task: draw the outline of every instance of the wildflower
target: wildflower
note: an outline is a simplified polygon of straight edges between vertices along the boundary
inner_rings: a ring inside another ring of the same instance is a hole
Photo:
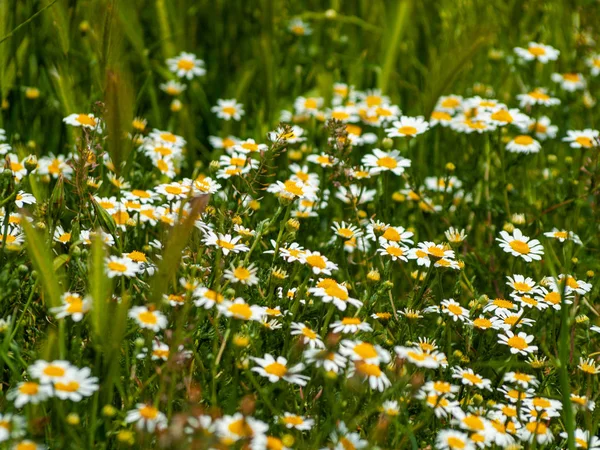
[[[588,359],[580,358],[578,366],[579,369],[584,372],[591,375],[595,375],[599,373],[600,373],[600,368],[593,359],[589,358]]]
[[[86,367],[83,368],[70,370],[67,375],[63,380],[54,382],[53,387],[55,396],[62,400],[70,400],[76,402],[81,401],[84,397],[88,397],[94,394],[99,389],[98,382],[98,378],[90,376],[91,370]]]
[[[356,333],[360,331],[367,332],[372,331],[372,327],[367,323],[360,320],[362,319],[355,317],[344,317],[342,320],[334,322],[330,327],[334,333]]]
[[[305,22],[299,18],[293,18],[288,25],[288,29],[294,34],[298,36],[307,36],[312,34],[312,28]]]
[[[109,278],[113,278],[118,276],[133,277],[137,275],[140,270],[139,265],[134,262],[127,257],[109,256],[106,261],[106,271]]]
[[[484,378],[477,374],[470,368],[464,369],[457,366],[452,368],[453,373],[452,377],[461,380],[462,384],[469,386],[474,386],[480,389],[487,389],[491,391],[491,380]]]
[[[356,374],[368,380],[370,388],[382,392],[387,388],[391,386],[391,383],[383,371],[380,369],[379,364],[375,363],[367,362],[363,360],[358,360],[354,362],[354,367],[349,372],[348,376],[350,377]]]
[[[68,116],[63,119],[66,124],[77,127],[83,127],[88,129],[97,131],[101,131],[101,128],[99,127],[100,121],[92,114],[88,114],[76,113]]]
[[[496,238],[497,241],[500,242],[500,246],[505,252],[510,253],[514,256],[523,258],[526,262],[530,262],[533,260],[541,260],[541,256],[544,254],[543,247],[539,241],[535,239],[531,239],[523,234],[518,228],[515,228],[512,236],[505,231],[500,231],[501,238]]]
[[[328,303],[332,302],[340,311],[345,311],[348,304],[358,307],[362,306],[362,302],[349,296],[347,287],[330,278],[319,279],[319,280],[314,288],[309,288],[309,293],[321,298],[324,303]]]
[[[217,305],[219,311],[227,317],[231,317],[242,320],[261,321],[265,313],[264,308],[256,305],[250,305],[243,300],[240,296],[233,301],[228,300],[224,300]]]
[[[294,366],[287,368],[287,360],[281,356],[276,359],[269,354],[265,354],[264,358],[249,357],[259,365],[252,368],[252,371],[256,372],[260,375],[269,379],[270,382],[274,383],[282,379],[290,383],[305,386],[310,377],[299,374],[304,368],[304,364],[300,363]]]
[[[144,403],[138,403],[134,409],[127,412],[125,420],[126,423],[135,423],[138,430],[152,433],[156,430],[161,430],[166,428],[168,422],[166,416],[155,407]]]
[[[155,332],[159,332],[162,329],[166,328],[167,324],[167,319],[161,312],[150,309],[145,306],[135,306],[130,309],[128,316],[135,320],[140,328],[149,329]]]
[[[91,299],[88,297],[82,298],[78,295],[75,296],[67,296],[62,305],[50,309],[51,312],[59,319],[66,317],[70,317],[75,322],[81,321],[86,313],[91,309]]]
[[[366,168],[371,168],[370,172],[373,174],[378,174],[385,171],[390,171],[395,175],[402,175],[406,167],[410,167],[411,161],[400,156],[400,153],[397,149],[390,152],[385,152],[377,148],[373,150],[373,154],[366,155],[362,159],[362,163]]]
[[[578,73],[553,73],[551,77],[552,81],[560,84],[561,88],[569,92],[573,92],[584,89],[586,86],[586,82],[582,74]]]
[[[15,205],[19,208],[23,208],[25,204],[29,205],[37,203],[36,202],[36,198],[31,194],[27,193],[23,191],[19,191],[16,196],[15,199]]]
[[[506,145],[506,149],[510,152],[517,153],[526,153],[524,154],[538,153],[541,148],[541,144],[537,141],[531,137],[527,135],[518,135]]]
[[[326,257],[319,252],[307,250],[302,253],[300,261],[304,264],[307,264],[315,275],[323,274],[330,275],[333,270],[338,270],[338,265],[332,262]]]
[[[459,244],[463,242],[466,238],[467,236],[464,229],[459,230],[454,228],[455,227],[450,227],[444,234],[447,240],[451,243],[455,244]]]
[[[240,121],[242,116],[245,114],[242,104],[238,103],[235,99],[218,99],[217,104],[211,108],[211,111],[216,114],[218,118],[228,121],[232,119],[236,121]]]
[[[421,116],[415,117],[402,116],[398,121],[393,122],[391,128],[386,128],[385,130],[389,138],[398,137],[414,137],[427,131],[429,127],[429,123]]]
[[[204,76],[206,73],[205,64],[203,60],[197,58],[193,53],[182,52],[176,57],[167,59],[166,63],[169,68],[169,70],[181,78],[185,78],[189,80],[197,76]]]
[[[461,306],[453,299],[449,299],[441,301],[441,308],[443,312],[451,317],[454,322],[458,321],[465,322],[469,317],[469,311]]]
[[[249,251],[249,247],[243,244],[238,244],[238,242],[241,238],[241,236],[232,237],[230,234],[226,234],[216,233],[209,231],[202,240],[208,246],[219,247],[226,257],[230,252],[235,253],[245,252]]]
[[[506,382],[514,383],[526,389],[530,387],[537,387],[539,383],[536,378],[532,375],[520,372],[509,372],[504,375],[503,380]]]
[[[232,266],[230,269],[225,270],[224,274],[224,278],[228,280],[233,283],[239,283],[250,286],[258,284],[257,269],[252,263],[250,266],[246,267],[240,265],[237,267]]]
[[[293,428],[302,431],[307,431],[311,429],[314,425],[314,420],[309,418],[287,412],[284,412],[283,416],[278,419],[285,427],[289,429]]]
[[[588,128],[583,130],[567,130],[567,137],[563,138],[563,142],[569,142],[571,148],[581,148],[585,149],[600,146],[600,131]]]
[[[24,381],[15,386],[17,387],[11,391],[7,395],[8,400],[14,400],[15,407],[20,408],[27,404],[37,404],[47,399],[52,393],[52,386],[45,384],[40,384],[36,382]]]
[[[535,420],[529,422],[521,428],[519,429],[518,434],[521,440],[529,442],[536,440],[538,444],[543,445],[552,442],[554,438],[552,432],[548,426],[544,422]]]
[[[408,262],[408,247],[401,246],[397,243],[392,241],[388,242],[382,239],[380,244],[381,246],[377,251],[378,254],[391,257],[392,261],[402,260],[400,261]]]
[[[562,229],[562,230],[555,227],[550,231],[543,234],[548,237],[559,240],[562,243],[569,239],[579,245],[582,245],[582,241],[576,234],[571,231],[569,231]]]
[[[531,61],[536,60],[544,64],[548,63],[549,61],[553,61],[557,60],[560,53],[558,50],[548,45],[543,44],[534,42],[529,42],[527,49],[519,47],[514,48],[515,53],[526,61]]]
[[[506,335],[499,334],[498,337],[499,338],[498,343],[509,346],[512,354],[517,354],[526,355],[529,353],[535,352],[538,350],[537,346],[530,345],[534,338],[534,336],[521,332],[516,335],[510,330],[505,330]]]
[[[304,324],[305,323],[292,322],[290,327],[291,329],[291,334],[295,336],[297,335],[301,336],[301,341],[311,349],[320,348],[320,349],[325,348],[325,346],[319,335],[312,329]]]

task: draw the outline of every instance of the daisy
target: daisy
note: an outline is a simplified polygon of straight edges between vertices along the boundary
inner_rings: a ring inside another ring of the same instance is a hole
[[[8,400],[14,400],[15,408],[20,408],[27,404],[37,404],[52,396],[52,388],[50,385],[40,384],[36,382],[24,381],[18,384],[15,389],[11,390],[7,395]]]
[[[99,119],[95,118],[94,114],[89,114],[75,113],[63,118],[63,122],[69,125],[77,127],[83,127],[92,130],[101,131]]]
[[[506,149],[510,152],[515,153],[524,153],[526,154],[537,153],[541,150],[541,145],[538,141],[527,135],[519,135],[514,138],[506,145]]]
[[[225,136],[227,137],[209,136],[208,138],[211,146],[216,149],[225,149],[228,153],[232,150],[234,146],[240,142],[240,139],[232,135]]]
[[[342,340],[340,344],[340,354],[347,357],[350,361],[362,361],[374,364],[387,363],[391,361],[391,356],[389,352],[378,345],[374,345],[360,340]]]
[[[531,319],[524,318],[524,311],[520,310],[516,312],[512,312],[505,310],[496,310],[496,316],[491,319],[494,328],[498,330],[509,330],[515,328],[520,328],[524,325],[528,326],[532,326],[535,321]]]
[[[295,36],[307,36],[312,34],[312,28],[305,22],[300,18],[294,18],[290,20],[288,26],[288,30],[292,32]]]
[[[203,307],[206,309],[210,309],[215,305],[221,303],[224,299],[223,295],[219,294],[213,290],[206,287],[198,287],[193,291],[194,305],[198,307]]]
[[[301,256],[300,262],[309,266],[314,274],[317,275],[321,274],[330,275],[333,270],[338,271],[338,265],[332,262],[326,257],[319,252],[315,251],[305,250]]]
[[[64,381],[65,379],[74,368],[68,361],[58,360],[49,362],[42,360],[37,360],[33,365],[29,366],[28,371],[33,378],[39,379],[42,384],[51,384],[60,381]]]
[[[309,348],[314,349],[316,348],[324,350],[325,346],[319,335],[312,329],[303,323],[292,322],[290,327],[291,329],[291,335],[296,336],[301,336],[300,340],[302,341],[304,345],[308,345]]]
[[[537,105],[549,106],[553,106],[558,105],[561,103],[559,99],[551,97],[547,94],[547,90],[542,88],[537,88],[532,91],[525,94],[521,94],[517,95],[517,99],[519,100],[521,108],[529,107]]]
[[[346,311],[348,304],[352,305],[358,308],[362,306],[362,302],[349,296],[347,287],[330,278],[321,278],[317,283],[315,287],[309,289],[308,292],[317,297],[320,297],[324,303],[332,303],[341,311]]]
[[[54,235],[53,237],[54,241],[59,242],[63,244],[67,244],[70,242],[71,238],[71,233],[67,232],[63,229],[61,225],[57,225],[55,229]]]
[[[444,127],[450,126],[452,122],[453,118],[450,113],[443,111],[438,110],[434,110],[431,114],[429,119],[430,127],[434,127],[438,125],[442,125]]]
[[[57,319],[61,319],[65,317],[70,317],[74,322],[78,322],[82,320],[85,314],[90,310],[91,306],[91,299],[88,297],[82,298],[79,296],[75,296],[77,297],[72,297],[72,300],[66,301],[60,306],[50,308],[50,311],[55,315]]]
[[[447,96],[441,96],[436,103],[435,110],[453,114],[458,111],[461,107],[463,103],[463,99],[461,96],[453,95]]]
[[[599,373],[600,373],[600,366],[598,366],[594,360],[590,358],[586,359],[580,357],[578,367],[580,370],[588,374],[595,375]]]
[[[444,396],[440,396],[435,394],[429,394],[421,389],[416,397],[417,399],[421,400],[425,400],[426,406],[433,409],[436,417],[441,418],[445,418],[449,416],[455,408],[459,407],[458,401],[448,399]],[[459,445],[458,441],[453,441]]]
[[[588,128],[583,130],[567,130],[567,137],[561,139],[565,142],[569,142],[571,148],[581,148],[585,149],[600,146],[600,131]]]
[[[403,116],[402,115],[398,121],[393,122],[392,127],[385,130],[389,138],[398,137],[414,137],[427,131],[429,127],[429,123],[421,116],[414,117]]]
[[[15,443],[11,448],[11,450],[47,450],[47,447],[45,445],[37,444],[36,442],[26,439],[20,441]]]
[[[387,388],[391,386],[391,382],[382,370],[380,369],[379,364],[371,363],[362,360],[354,361],[354,367],[349,372],[348,377],[352,377],[356,374],[368,380],[370,388],[377,391],[382,392]]]
[[[451,317],[454,322],[459,321],[463,322],[467,321],[469,317],[469,311],[461,306],[460,304],[453,299],[449,299],[441,301],[441,308],[443,312]]]
[[[386,171],[390,171],[395,175],[402,175],[404,172],[406,167],[410,167],[411,161],[400,156],[400,152],[397,150],[393,150],[390,152],[385,152],[377,148],[373,149],[373,154],[365,155],[362,159],[362,164],[366,167],[371,169],[371,174],[377,174]]]
[[[238,142],[233,148],[232,152],[237,152],[242,155],[246,155],[256,153],[264,152],[268,150],[268,146],[266,144],[258,143],[253,139],[248,139]]]
[[[586,86],[586,82],[581,73],[553,73],[551,77],[552,81],[560,84],[561,88],[569,92],[573,92],[584,89]]]
[[[36,198],[31,194],[21,190],[17,194],[15,198],[15,205],[19,208],[23,208],[25,204],[29,205],[37,203],[36,202]]]
[[[127,412],[125,420],[126,423],[136,423],[136,428],[141,431],[145,431],[152,433],[156,430],[162,430],[166,428],[168,423],[167,418],[164,413],[160,412],[156,407],[142,403],[138,403],[134,409]]]
[[[360,320],[362,319],[355,317],[345,317],[341,320],[337,321],[330,325],[333,333],[350,333],[354,334],[360,331],[365,332],[372,332],[372,327],[367,323]]]
[[[319,154],[312,154],[307,156],[306,161],[314,163],[319,165],[324,168],[333,166],[338,163],[337,159],[325,153],[321,153]]]
[[[516,335],[510,330],[505,330],[506,335],[499,334],[498,337],[499,338],[498,343],[509,346],[512,354],[520,354],[525,356],[529,353],[536,352],[539,348],[536,346],[528,345],[534,340],[534,336],[521,332]]]
[[[517,384],[525,389],[532,387],[537,387],[539,384],[538,380],[532,375],[520,372],[512,372],[512,371],[505,374],[503,378],[503,381]]]
[[[344,239],[349,240],[349,239],[361,237],[363,233],[361,229],[355,225],[347,224],[343,221],[341,223],[337,222],[333,222],[333,226],[331,228],[335,233],[338,236]]]
[[[245,302],[242,298],[238,297],[233,302],[229,300],[224,300],[217,305],[218,310],[227,317],[231,317],[242,320],[261,321],[266,312],[263,307],[256,305],[251,305]]]
[[[466,238],[467,236],[464,229],[458,230],[460,229],[455,229],[454,227],[450,227],[447,231],[444,232],[444,235],[448,241],[449,242],[453,244],[459,244],[463,242]]]
[[[397,400],[387,400],[382,403],[382,404],[380,408],[383,414],[384,414],[391,417],[395,417],[399,415],[400,413],[400,406]]]
[[[344,422],[339,422],[336,431],[333,431],[330,435],[331,439],[335,445],[334,448],[336,450],[342,450],[355,449],[357,450],[365,448],[369,445],[368,441],[361,439],[360,434],[356,432],[350,432]]]
[[[575,430],[574,437],[576,447],[589,450],[600,450],[600,437],[592,435],[590,439],[590,432],[578,428]],[[567,432],[563,432],[559,434],[563,438],[567,440],[568,436]]]
[[[507,276],[508,281],[506,284],[513,289],[513,293],[521,295],[526,294],[536,294],[540,292],[538,287],[533,279],[529,277],[525,278],[524,275],[516,274],[512,276]]]
[[[250,266],[246,267],[240,265],[237,267],[232,266],[224,272],[224,278],[228,280],[233,283],[239,283],[250,286],[258,284],[257,269],[252,263]]]
[[[522,132],[533,132],[536,138],[541,140],[552,139],[556,137],[558,131],[558,127],[551,124],[551,120],[546,116],[543,116],[534,121],[533,119],[527,124],[519,127]]]
[[[548,426],[544,422],[535,420],[529,422],[519,429],[518,434],[520,439],[524,441],[531,442],[534,440],[536,440],[538,444],[543,445],[552,442],[554,438],[552,432]]]
[[[260,443],[261,440],[266,440],[265,434],[268,429],[268,425],[261,421],[250,416],[245,416],[238,412],[231,416],[227,415],[215,420],[214,425],[216,430],[216,434],[219,436],[222,443],[229,446],[240,440],[250,439],[254,442]],[[264,445],[257,447],[264,448]]]
[[[203,60],[197,58],[193,53],[182,52],[176,57],[167,59],[166,63],[169,68],[169,70],[181,78],[185,78],[189,80],[197,76],[204,76],[206,73],[205,64]]]
[[[298,415],[287,412],[285,412],[283,416],[278,419],[286,428],[290,429],[294,429],[302,431],[306,431],[311,430],[315,423],[313,419],[308,418]]]
[[[304,364],[300,363],[291,367],[287,367],[287,359],[280,356],[276,359],[269,354],[265,354],[264,358],[250,357],[258,366],[252,368],[251,370],[268,379],[272,384],[282,379],[290,383],[305,386],[310,377],[299,374],[304,368]]]
[[[178,182],[173,182],[166,184],[161,184],[156,187],[155,190],[158,194],[165,196],[168,201],[172,201],[178,199],[183,199],[187,198],[190,191],[189,187]]]
[[[560,53],[560,51],[548,45],[543,44],[530,41],[527,48],[515,47],[514,50],[517,55],[527,61],[531,61],[536,60],[544,64],[548,63],[549,61],[553,61],[557,60]]]
[[[570,239],[578,245],[582,245],[582,242],[578,235],[577,235],[571,231],[568,231],[563,229],[559,229],[555,227],[549,232],[544,232],[544,236],[559,240],[562,243]]]
[[[61,174],[67,178],[69,178],[73,172],[73,168],[67,163],[64,155],[55,156],[51,154],[46,157],[40,158],[38,168],[38,173],[41,175],[47,175],[51,176],[56,180]]]
[[[176,96],[180,94],[187,89],[187,85],[184,84],[176,80],[169,80],[165,83],[161,83],[159,86],[160,89],[169,95]]]
[[[269,132],[267,136],[271,142],[279,142],[289,144],[293,144],[306,141],[306,137],[303,137],[305,130],[297,125],[293,125],[289,127],[280,127],[273,131]]]
[[[209,231],[203,239],[204,244],[208,246],[219,247],[226,257],[230,252],[235,253],[245,252],[249,251],[249,247],[243,244],[237,242],[241,240],[241,236],[232,237],[230,234],[226,234],[216,233]]]
[[[211,108],[211,111],[217,115],[217,117],[228,121],[232,119],[236,121],[240,121],[245,112],[241,103],[237,103],[236,99],[218,99],[217,104]]]
[[[468,386],[474,386],[480,389],[485,389],[492,390],[491,385],[491,380],[484,378],[477,374],[470,368],[464,369],[457,366],[452,368],[453,373],[452,377],[461,380],[462,384]]]
[[[106,260],[106,272],[109,278],[119,277],[117,276],[133,277],[137,275],[140,271],[139,265],[134,262],[127,257],[109,256]]]
[[[504,105],[500,105],[490,111],[482,114],[481,119],[482,120],[494,126],[499,126],[514,125],[518,127],[521,127],[529,123],[531,119],[526,115],[520,112],[518,109],[514,108],[509,109]]]
[[[128,311],[128,316],[136,321],[139,327],[157,332],[166,328],[168,322],[166,316],[160,312],[149,308],[145,306],[134,306]]]
[[[533,260],[541,260],[544,253],[543,247],[539,241],[535,239],[531,239],[523,234],[518,228],[515,228],[513,232],[512,236],[507,232],[503,230],[500,233],[501,238],[495,238],[500,243],[500,247],[506,252],[511,254],[516,257],[522,257],[526,262],[530,262]]]
[[[397,243],[392,241],[388,242],[381,240],[380,245],[381,247],[377,249],[377,253],[381,255],[388,256],[394,261],[400,260],[408,263],[408,247],[401,246]]]
[[[298,198],[311,200],[315,199],[318,188],[308,184],[290,179],[284,182],[278,181],[270,185],[267,189],[268,192],[275,193],[280,198],[292,201]]]
[[[347,187],[340,186],[335,194],[336,198],[347,204],[353,204],[358,205],[371,202],[374,198],[377,191],[374,189],[366,189],[354,184]]]
[[[335,352],[317,348],[315,349],[308,349],[304,351],[304,356],[309,364],[314,364],[318,368],[322,367],[325,371],[334,373],[336,374],[346,367],[347,362],[346,358]]]
[[[70,400],[75,402],[79,402],[85,397],[90,397],[99,389],[98,378],[90,376],[91,372],[89,368],[86,367],[81,369],[76,369],[69,371],[67,376],[63,380],[54,382],[53,387],[55,396],[62,400]]]
[[[301,115],[305,114],[312,115],[316,115],[323,104],[323,98],[319,97],[307,97],[309,98],[301,97],[297,97],[294,103],[294,108],[297,114]]]
[[[4,164],[8,167],[4,170],[10,171],[17,182],[21,180],[26,176],[28,172],[25,166],[24,162],[20,161],[17,155],[10,153],[5,156],[6,162],[1,166],[0,167],[0,172],[3,171],[2,167]]]

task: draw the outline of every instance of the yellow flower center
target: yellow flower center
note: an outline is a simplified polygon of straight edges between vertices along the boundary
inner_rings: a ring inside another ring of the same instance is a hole
[[[274,362],[264,367],[264,369],[268,374],[273,375],[274,375],[280,378],[286,375],[287,371],[287,370],[286,366],[277,362]]]
[[[178,69],[180,69],[185,71],[189,71],[193,69],[195,65],[193,61],[188,59],[180,59],[177,64]]]
[[[170,194],[177,195],[181,194],[183,190],[178,186],[172,186],[170,185],[165,187],[165,191]]]
[[[37,394],[39,390],[39,386],[37,383],[33,382],[25,382],[19,387],[19,391],[21,394],[30,395],[35,395]]]
[[[436,246],[432,246],[428,248],[427,251],[429,254],[439,258],[443,257],[445,252],[444,249],[440,248]]]
[[[76,119],[80,124],[85,125],[92,126],[92,127],[96,125],[96,119],[92,118],[85,114],[79,114]]]
[[[403,135],[412,136],[416,135],[418,130],[414,127],[410,126],[403,126],[397,129],[398,133]]]
[[[520,135],[515,138],[514,141],[517,145],[530,145],[535,141],[530,136],[524,135]]]
[[[287,425],[293,425],[295,426],[303,424],[304,422],[303,418],[299,416],[295,415],[291,416],[287,416],[283,418],[283,422]]]
[[[324,269],[327,267],[326,262],[322,256],[318,255],[311,255],[306,258],[306,262],[312,267],[316,267],[320,269]]]
[[[317,109],[318,105],[318,103],[316,99],[312,98],[309,98],[305,100],[304,105],[306,109]]]
[[[292,180],[288,180],[284,183],[285,187],[285,190],[295,196],[301,197],[300,196],[304,195],[304,192],[302,186]]]
[[[314,331],[307,327],[304,327],[302,330],[302,334],[308,338],[311,339],[316,339],[317,335]]]
[[[578,82],[580,79],[579,74],[575,73],[565,73],[564,75],[563,73],[563,78],[565,81],[574,82]]]
[[[247,269],[243,267],[237,267],[233,272],[234,277],[238,279],[239,280],[247,280],[251,277],[251,272]]]
[[[366,376],[370,376],[379,377],[381,376],[382,372],[378,365],[364,362],[365,361],[360,361],[356,363],[356,368],[358,372]]]
[[[114,261],[110,261],[107,266],[110,270],[123,273],[127,271],[127,267],[125,264],[118,262]]]
[[[523,254],[528,254],[530,253],[530,249],[529,245],[525,242],[520,240],[514,240],[509,243],[509,244],[512,249],[518,253]]]
[[[329,286],[325,288],[325,291],[326,295],[345,301],[349,298],[349,296],[345,289],[344,290],[341,286],[336,283],[334,284]]]
[[[377,166],[382,167],[384,167],[390,170],[395,169],[398,165],[397,161],[393,157],[387,156],[380,158],[377,161]]]
[[[70,392],[75,392],[79,389],[80,385],[78,382],[74,381],[70,381],[66,383],[63,383],[59,382],[54,384],[55,389],[59,391]]]
[[[462,315],[463,312],[461,307],[457,305],[453,304],[449,304],[447,308],[451,313],[458,316]]]
[[[386,249],[387,253],[393,256],[397,257],[401,257],[404,253],[402,249],[400,247],[388,246]]]
[[[550,99],[550,96],[544,93],[543,91],[539,90],[535,90],[527,94],[531,97],[537,100],[546,100]]]
[[[217,245],[221,247],[229,250],[233,250],[235,247],[235,245],[229,242],[224,240],[218,239],[216,242]]]
[[[492,119],[501,122],[513,123],[513,118],[510,113],[506,110],[502,109],[492,114],[491,117]]]
[[[518,350],[523,350],[527,348],[527,343],[525,339],[518,336],[514,336],[507,340],[508,345],[513,348],[520,349]]]
[[[513,288],[516,290],[523,292],[528,292],[532,289],[531,288],[527,283],[523,282],[517,282],[513,283]]]
[[[132,251],[126,256],[133,261],[140,262],[147,262],[146,255],[143,253],[139,251]]]
[[[561,239],[567,239],[568,237],[568,232],[564,231],[556,231],[558,232],[554,232],[553,236],[556,238]]]
[[[593,146],[593,142],[590,137],[580,136],[576,138],[575,141],[583,147],[587,148],[591,148]]]
[[[542,56],[546,54],[546,52],[545,48],[538,46],[530,46],[528,49],[529,53],[537,57]]]
[[[145,419],[150,420],[155,419],[158,415],[158,409],[154,407],[147,405],[146,405],[139,410],[139,414]]]
[[[354,347],[353,351],[363,359],[369,359],[374,358],[378,356],[377,352],[375,348],[372,344],[366,342],[362,342]]]
[[[144,311],[140,313],[139,312],[138,318],[141,322],[145,324],[149,324],[153,325],[157,323],[157,316],[151,311]]]
[[[466,446],[465,442],[459,438],[452,436],[451,436],[446,440],[447,444],[450,449],[464,449]]]
[[[345,325],[359,325],[361,324],[361,320],[359,318],[349,317],[344,317],[342,320],[342,324]]]
[[[243,318],[245,320],[249,320],[252,316],[252,311],[249,305],[245,303],[235,303],[229,307],[229,310],[234,316]]]

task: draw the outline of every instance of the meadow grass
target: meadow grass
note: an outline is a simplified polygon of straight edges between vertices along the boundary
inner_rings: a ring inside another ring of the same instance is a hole
[[[600,84],[599,3],[581,0],[434,1],[128,0],[6,0],[0,4],[0,448],[24,449],[148,448],[351,449],[600,448],[597,414],[600,326],[598,302],[600,155],[597,96]]]

